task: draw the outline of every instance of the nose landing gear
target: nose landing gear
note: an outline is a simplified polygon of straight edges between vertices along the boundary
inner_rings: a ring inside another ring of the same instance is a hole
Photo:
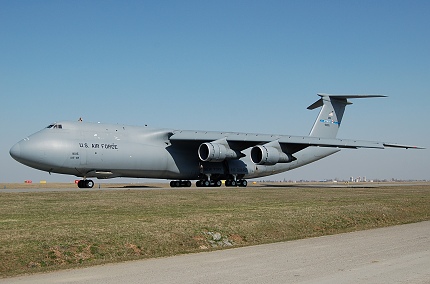
[[[77,186],[78,184],[78,188],[93,188],[94,184],[95,183],[91,180],[79,180]]]

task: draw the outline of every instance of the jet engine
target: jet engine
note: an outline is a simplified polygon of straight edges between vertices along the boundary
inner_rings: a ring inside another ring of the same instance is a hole
[[[226,159],[233,159],[238,158],[239,155],[233,150],[220,143],[206,142],[207,143],[203,143],[199,146],[198,153],[200,160],[206,162],[220,162],[225,160]]]
[[[288,163],[296,159],[290,154],[285,153],[273,147],[269,146],[261,145],[256,145],[258,146],[254,146],[251,150],[251,159],[254,164],[261,165],[274,165],[278,163]]]

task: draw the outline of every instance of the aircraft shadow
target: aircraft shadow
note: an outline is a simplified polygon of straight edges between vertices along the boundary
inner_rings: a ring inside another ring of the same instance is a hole
[[[331,185],[327,184],[261,184],[258,186],[263,187],[286,188],[371,188],[380,187],[376,185],[354,185],[348,184],[350,185],[344,184],[336,184]]]
[[[160,188],[156,186],[142,185],[125,185],[118,188],[136,189],[142,188],[149,189],[156,189]]]

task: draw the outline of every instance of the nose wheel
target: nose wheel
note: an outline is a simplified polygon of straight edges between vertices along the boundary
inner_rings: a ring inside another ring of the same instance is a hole
[[[81,180],[79,181],[78,182],[78,188],[93,188],[94,184],[95,183],[91,180]]]

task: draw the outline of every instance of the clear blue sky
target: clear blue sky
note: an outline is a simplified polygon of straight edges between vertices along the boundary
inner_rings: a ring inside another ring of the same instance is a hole
[[[22,138],[43,128],[53,121],[76,120],[81,117],[86,121],[117,123],[183,129],[219,130],[300,135],[307,135],[319,111],[309,111],[305,108],[317,99],[316,93],[367,93],[388,95],[389,98],[357,100],[346,111],[339,137],[420,145],[430,149],[429,112],[430,102],[430,1],[231,1],[56,1],[0,1],[0,123],[1,129],[0,150],[0,182],[20,182],[26,179],[56,181],[69,181],[75,178],[41,172],[21,165],[9,156],[9,149]],[[352,175],[370,178],[430,179],[430,150],[415,151],[398,149],[378,150],[343,150],[326,159],[275,177],[281,179],[298,179],[347,178]]]

